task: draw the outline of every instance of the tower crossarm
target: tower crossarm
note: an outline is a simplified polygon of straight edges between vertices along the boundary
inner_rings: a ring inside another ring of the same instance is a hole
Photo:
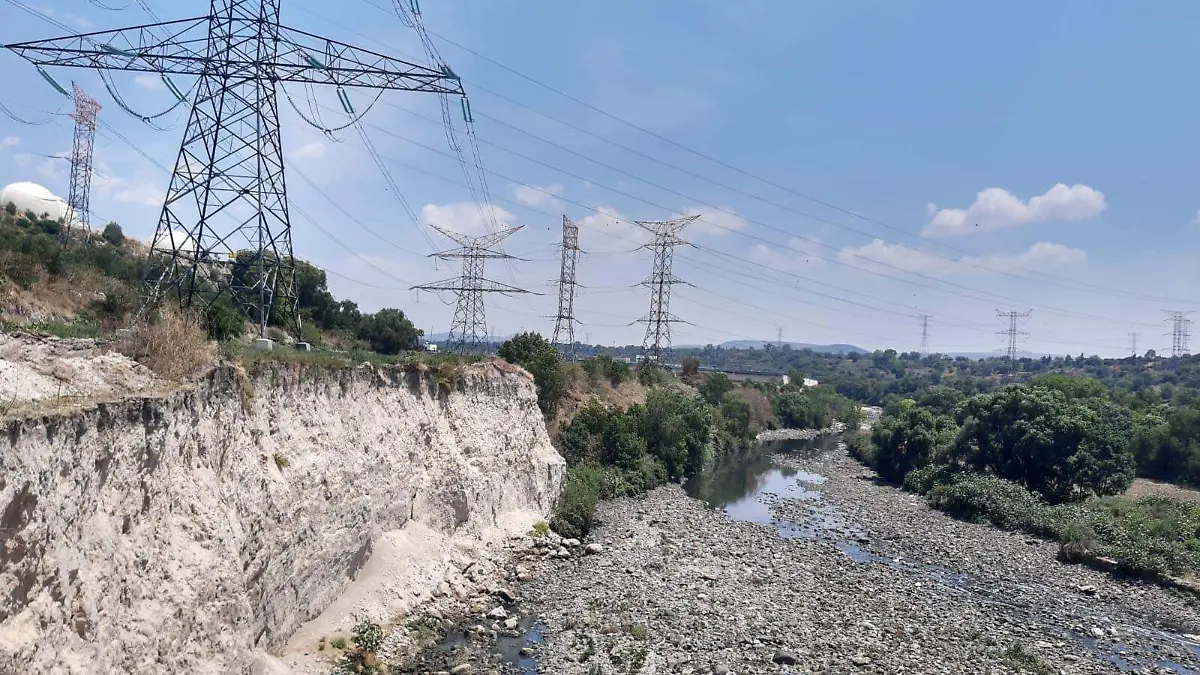
[[[199,75],[205,71],[210,18],[206,16],[193,18],[4,45],[10,50],[36,65],[91,68],[148,72],[164,72]]]
[[[236,51],[218,58],[208,58],[207,50],[212,17],[193,18],[14,44],[4,46],[36,65],[192,75],[261,72],[269,79],[275,81],[464,95],[461,80],[447,67],[436,69],[395,58],[295,29],[278,26],[278,53],[264,60],[249,60],[250,54]],[[218,18],[218,22],[249,23],[247,18]]]

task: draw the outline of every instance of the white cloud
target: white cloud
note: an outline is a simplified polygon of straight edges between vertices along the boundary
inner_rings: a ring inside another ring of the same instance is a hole
[[[161,208],[165,199],[166,181],[150,181],[139,179],[135,181],[117,176],[115,171],[105,163],[98,162],[93,175],[93,187],[96,195],[116,202],[156,207]]]
[[[1081,264],[1086,262],[1087,255],[1085,251],[1060,244],[1045,242],[1034,243],[1028,250],[1015,254],[995,254],[984,256],[966,256],[956,259],[942,257],[877,239],[861,247],[845,249],[839,252],[838,259],[842,262],[856,267],[890,273],[897,269],[942,278],[954,276],[975,276],[1035,269],[1046,269],[1064,265]]]
[[[599,206],[595,212],[575,221],[580,228],[580,245],[586,252],[607,253],[618,251],[627,251],[649,242],[649,234],[642,228],[633,223],[632,219],[626,217],[610,206]]]
[[[1081,221],[1096,217],[1107,208],[1103,192],[1079,183],[1070,187],[1059,182],[1042,195],[1031,197],[1027,203],[1003,188],[986,188],[978,193],[974,202],[966,209],[948,208],[937,210],[935,205],[929,204],[928,210],[933,211],[932,220],[921,232],[926,235],[949,236],[975,231],[986,231],[1044,221]]]
[[[158,91],[166,88],[161,78],[146,74],[139,74],[134,79],[135,84],[145,89],[152,91]]]
[[[480,236],[488,233],[492,229],[492,221],[501,228],[511,227],[517,221],[514,215],[500,207],[494,205],[480,209],[472,202],[461,202],[446,205],[426,204],[421,211],[421,221],[425,224],[439,227],[470,236]],[[486,217],[490,208],[490,218]]]
[[[290,153],[293,159],[314,159],[324,157],[327,147],[325,143],[321,141],[313,141],[298,148]]]
[[[820,241],[816,239],[803,239],[796,237],[791,237],[787,244],[787,250],[783,250],[760,243],[751,249],[750,257],[756,261],[770,268],[781,271],[793,271],[822,265],[825,261],[813,253]]]
[[[13,136],[6,136],[0,141],[0,145],[4,147],[14,147],[20,144],[21,140],[19,137]]]
[[[701,217],[688,229],[700,234],[721,235],[734,231],[742,231],[748,227],[748,222],[729,207],[722,207],[718,209],[694,207],[688,207],[683,210],[683,214],[692,215],[699,213]],[[686,233],[682,236],[686,238]]]
[[[561,193],[564,187],[560,184],[556,183],[544,186],[526,185],[515,186],[514,190],[515,198],[521,203],[527,206],[535,207],[544,204],[557,202],[555,196]]]

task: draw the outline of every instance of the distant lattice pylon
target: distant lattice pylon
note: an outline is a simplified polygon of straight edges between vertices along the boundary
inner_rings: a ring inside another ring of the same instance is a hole
[[[640,320],[647,325],[643,346],[643,358],[658,360],[664,348],[669,348],[671,339],[670,324],[682,321],[669,312],[671,286],[684,282],[674,276],[671,270],[674,248],[688,243],[678,236],[683,229],[701,216],[695,215],[664,221],[634,222],[654,235],[652,241],[643,247],[654,251],[654,266],[651,276],[642,284],[650,289],[650,310],[646,317]]]
[[[926,314],[921,316],[922,322],[922,328],[920,348],[920,352],[923,356],[929,353],[928,338],[928,326],[931,315]]]
[[[68,212],[66,218],[66,233],[69,240],[74,224],[78,222],[85,234],[91,231],[90,214],[90,191],[93,168],[94,139],[98,113],[101,108],[100,104],[85,93],[76,83],[72,82],[72,94],[75,110],[69,115],[74,121],[74,132],[70,165],[70,182],[68,196]]]
[[[484,276],[484,264],[487,259],[516,259],[498,248],[501,241],[519,230],[521,226],[506,229],[479,237],[472,237],[435,226],[430,227],[459,244],[459,248],[435,253],[431,256],[445,260],[462,259],[463,271],[461,277],[412,287],[418,290],[454,292],[457,297],[456,308],[448,338],[449,348],[463,354],[479,352],[483,344],[489,339],[483,297],[485,293],[520,294],[530,292],[514,286],[488,280]]]
[[[1171,353],[1172,357],[1182,356],[1189,353],[1188,343],[1190,335],[1190,326],[1192,321],[1188,316],[1193,312],[1187,311],[1163,310],[1172,322],[1172,349]]]
[[[1009,326],[1006,330],[998,331],[998,334],[1007,336],[1007,357],[1010,363],[1015,362],[1017,351],[1017,336],[1022,335],[1027,335],[1029,334],[1018,330],[1018,319],[1022,318],[1026,318],[1031,315],[1031,311],[1027,310],[1022,312],[1016,311],[1003,312],[997,309],[997,317],[1008,319]]]
[[[578,243],[579,227],[564,214],[561,250],[560,276],[558,282],[559,296],[558,307],[552,339],[552,343],[560,348],[570,360],[574,358],[574,329],[576,321],[573,308],[576,286],[576,265],[581,251]]]

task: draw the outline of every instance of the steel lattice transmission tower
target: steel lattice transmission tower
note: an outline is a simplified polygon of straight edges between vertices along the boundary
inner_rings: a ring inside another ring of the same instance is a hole
[[[1131,358],[1136,359],[1138,355],[1137,344],[1137,340],[1139,333],[1135,332],[1130,332],[1131,344]]]
[[[418,290],[454,292],[457,296],[456,308],[448,339],[450,347],[462,354],[478,352],[482,343],[489,338],[483,299],[484,293],[518,294],[531,292],[510,285],[488,280],[484,276],[484,262],[489,259],[517,259],[497,248],[501,241],[519,230],[522,225],[479,237],[471,237],[435,226],[430,227],[459,244],[459,248],[435,253],[430,255],[444,260],[462,259],[463,271],[461,277],[413,287]]]
[[[683,321],[670,314],[669,307],[672,286],[684,282],[672,274],[673,248],[688,243],[678,236],[683,229],[701,216],[695,215],[664,221],[634,221],[637,225],[652,233],[653,239],[641,248],[648,248],[654,251],[654,266],[651,276],[641,284],[650,289],[650,307],[648,315],[639,321],[647,324],[643,347],[643,359],[658,361],[664,347],[669,348],[671,339],[670,324]]]
[[[1028,318],[1031,314],[1031,310],[1027,310],[1022,312],[1016,311],[1011,311],[1005,312],[997,310],[997,317],[1008,319],[1009,326],[1006,330],[998,331],[998,334],[1007,336],[1007,357],[1010,363],[1015,363],[1017,351],[1017,337],[1020,335],[1028,335],[1028,333],[1018,330],[1018,319],[1023,318]]]
[[[929,354],[928,343],[928,327],[931,316],[927,314],[921,315],[922,324],[922,328],[920,348],[920,354],[925,355]]]
[[[91,232],[90,221],[90,191],[93,168],[93,151],[98,112],[101,108],[100,104],[85,93],[76,83],[72,82],[72,97],[75,109],[70,116],[74,122],[74,131],[71,158],[70,181],[68,197],[68,211],[66,221],[67,240],[69,240],[73,223],[79,222],[85,234]]]
[[[1189,353],[1188,341],[1190,336],[1190,326],[1192,321],[1188,316],[1193,312],[1187,311],[1163,310],[1172,322],[1172,345],[1171,356],[1173,357],[1185,355]]]
[[[576,322],[573,309],[576,285],[576,265],[581,251],[578,243],[579,227],[564,214],[561,252],[560,276],[558,283],[559,296],[558,307],[552,339],[552,343],[564,351],[569,359],[574,360],[574,329]]]
[[[263,331],[270,312],[283,309],[296,330],[300,327],[298,313],[292,311],[295,295],[292,241],[276,91],[284,83],[325,84],[335,86],[343,98],[347,87],[401,90],[464,95],[459,79],[447,66],[432,69],[280,25],[280,0],[212,0],[206,16],[15,44],[5,46],[38,66],[59,66],[188,75],[199,77],[186,129],[151,248],[162,258],[159,268],[147,277],[153,300],[167,292],[176,292],[181,307],[211,303],[226,292]]]

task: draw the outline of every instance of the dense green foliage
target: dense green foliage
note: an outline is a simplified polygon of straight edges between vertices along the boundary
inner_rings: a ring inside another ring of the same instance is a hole
[[[1025,384],[1009,385],[956,402],[957,396],[933,388],[920,396],[891,403],[868,437],[852,440],[851,453],[906,489],[925,495],[931,505],[961,518],[1055,539],[1061,543],[1060,556],[1068,562],[1100,556],[1114,558],[1126,573],[1141,575],[1194,573],[1200,570],[1200,504],[1153,497],[1134,500],[1117,496],[1133,482],[1136,460],[1144,471],[1158,461],[1175,466],[1188,451],[1178,440],[1195,432],[1193,408],[1174,409],[1169,416],[1134,411],[1113,401],[1109,391],[1092,379],[1042,375]],[[1180,448],[1178,456],[1160,457],[1162,449]],[[1174,433],[1168,416],[1177,420]]]
[[[1049,538],[1061,542],[1060,557],[1069,562],[1100,556],[1116,560],[1123,573],[1139,576],[1200,573],[1200,504],[1154,496],[1133,499],[1112,497],[1055,505],[1044,502],[1038,494],[1012,482],[986,475],[941,472],[938,479],[923,482],[919,480],[906,481],[906,486],[926,495],[931,505],[961,518]]]
[[[364,318],[358,327],[358,337],[366,341],[372,350],[378,353],[390,355],[418,349],[423,331],[416,328],[403,312],[397,309],[386,308]]]
[[[546,415],[552,415],[565,392],[565,377],[561,356],[556,348],[540,334],[529,332],[516,335],[499,347],[498,355],[509,362],[522,366],[533,375],[537,389],[539,406]]]

